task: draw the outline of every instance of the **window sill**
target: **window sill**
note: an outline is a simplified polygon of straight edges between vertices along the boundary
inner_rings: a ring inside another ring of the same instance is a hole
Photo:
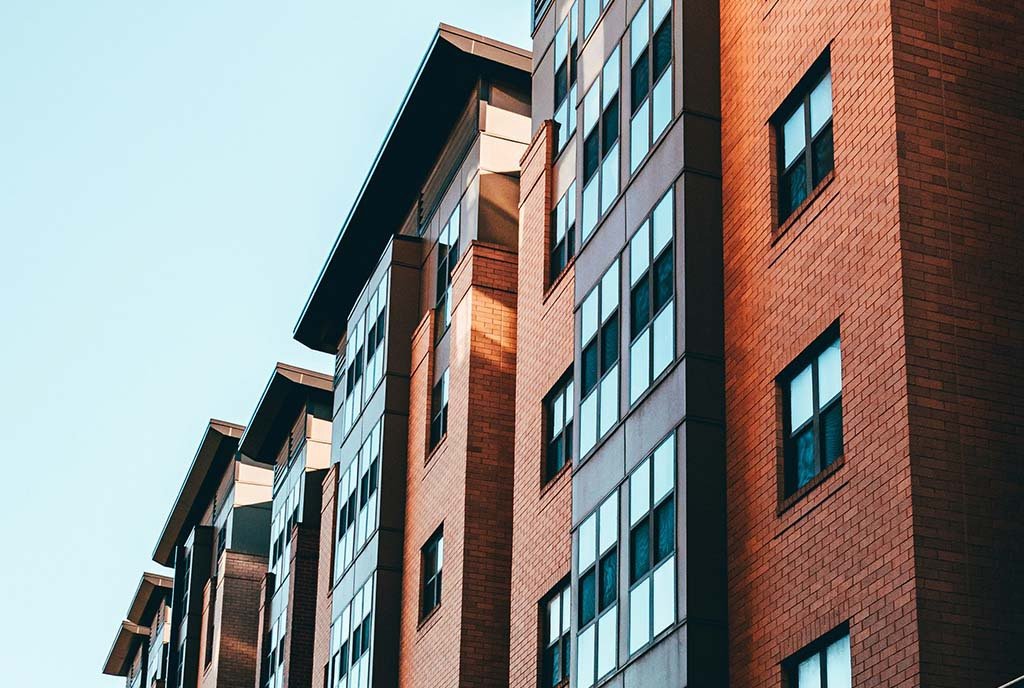
[[[417,625],[417,634],[427,633],[439,617],[439,611],[442,607],[442,603],[440,603],[432,609],[426,615],[421,617]]]
[[[772,231],[772,246],[776,245],[784,236],[788,234],[793,227],[800,223],[802,216],[814,205],[816,200],[823,195],[826,190],[832,183],[835,178],[835,170],[833,169],[825,176],[811,192],[787,218]],[[811,217],[807,222],[807,225],[815,218]]]
[[[816,475],[807,483],[788,496],[780,498],[777,509],[777,516],[781,517],[786,512],[802,501],[841,469],[845,462],[845,453],[836,458],[831,464]],[[825,499],[833,493],[829,492],[820,500],[809,505],[808,511],[818,506]],[[784,480],[781,475],[780,479]]]

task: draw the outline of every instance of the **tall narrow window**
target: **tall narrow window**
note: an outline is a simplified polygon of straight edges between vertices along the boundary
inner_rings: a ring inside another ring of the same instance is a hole
[[[779,221],[784,222],[833,168],[832,83],[829,62],[826,54],[790,96],[776,120],[776,137],[779,156],[778,173]]]
[[[620,104],[619,92],[620,76],[620,51],[617,45],[607,60],[601,74],[584,97],[583,112],[583,178],[581,242],[591,234],[600,218],[609,208],[619,192],[619,152]]]
[[[346,350],[345,396],[343,422],[343,433],[347,435],[359,414],[363,399],[363,384],[365,329],[365,318],[361,314],[347,335]]]
[[[561,152],[576,130],[577,80],[578,33],[577,28],[577,6],[574,1],[567,17],[557,29],[554,42],[554,120],[558,126],[556,152]]]
[[[377,528],[379,517],[378,511],[381,449],[383,436],[383,418],[381,418],[366,437],[357,454],[343,473],[339,475],[337,503],[337,535],[335,554],[335,580],[339,579]]]
[[[558,585],[541,603],[542,632],[541,645],[543,653],[541,664],[541,688],[557,688],[568,684],[571,661],[570,636],[571,618],[571,593],[569,581],[567,580]]]
[[[581,362],[579,362],[581,391],[580,415],[580,457],[585,456],[593,447],[612,427],[619,418],[619,382],[618,369],[620,341],[619,330],[619,261],[616,260],[583,302],[580,317]]]
[[[325,672],[327,688],[364,688],[371,684],[370,678],[371,672],[372,628],[373,624],[375,576],[371,576],[363,586],[356,592],[351,601],[335,619],[331,626],[330,645],[330,658]]]
[[[561,274],[574,254],[576,227],[576,184],[574,180],[566,192],[556,205],[552,213],[550,259],[550,272],[549,279],[552,284]]]
[[[781,378],[785,402],[784,406],[785,444],[784,452],[786,495],[791,494],[805,485],[843,454],[842,387],[842,373],[840,340],[837,332],[827,334],[822,341],[806,351]]]
[[[437,300],[437,331],[439,336],[446,331],[451,321],[451,277],[460,257],[460,206],[456,205],[448,221],[441,229],[437,245],[438,253],[436,288]]]
[[[382,379],[384,366],[384,344],[386,319],[388,274],[385,274],[371,297],[366,313],[367,327],[365,348],[366,352],[366,385],[367,397],[375,389],[378,382]]]
[[[675,567],[675,434],[659,445],[651,455],[638,465],[629,478],[630,555],[629,631],[629,653],[634,654],[674,623],[676,578]]]
[[[579,574],[578,583],[577,675],[576,688],[588,688],[614,670],[617,664],[618,534],[618,493],[616,490],[579,526],[577,570]]]
[[[784,663],[789,688],[852,688],[852,672],[849,634],[845,627],[836,630],[802,650]]]
[[[421,618],[424,618],[440,605],[442,590],[442,572],[444,551],[443,534],[443,524],[430,538],[421,550],[422,582],[421,605]]]
[[[630,28],[631,65],[630,82],[631,109],[630,160],[630,169],[633,173],[671,120],[673,112],[672,101],[672,31],[671,10],[672,0],[645,0],[635,15]]]
[[[635,232],[629,243],[630,267],[630,403],[635,402],[659,374],[665,370],[674,358],[674,256],[673,252],[674,216],[674,196],[671,188],[658,204],[651,215]]]
[[[447,434],[447,426],[449,391],[449,370],[446,369],[441,378],[434,386],[431,397],[430,449],[435,448]]]
[[[554,478],[571,459],[572,441],[574,392],[573,373],[571,369],[549,393],[544,403],[545,407],[546,442],[544,479],[545,483]]]
[[[588,37],[595,27],[598,19],[602,11],[607,7],[611,0],[584,0],[583,19],[583,28],[584,26],[583,36]]]

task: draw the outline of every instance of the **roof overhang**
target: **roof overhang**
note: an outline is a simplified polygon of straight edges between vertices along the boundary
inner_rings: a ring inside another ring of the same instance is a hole
[[[127,620],[123,620],[120,626],[103,668],[102,672],[107,675],[124,677],[128,675],[137,644],[143,642],[149,633],[149,629],[142,627]]]
[[[331,407],[334,380],[328,375],[278,362],[239,443],[239,449],[244,456],[260,464],[274,465],[276,458],[299,414],[309,401]]]
[[[294,338],[312,349],[334,354],[345,328],[346,319],[359,292],[370,275],[389,238],[400,228],[465,106],[468,95],[480,78],[520,85],[524,93],[530,93],[532,56],[529,51],[443,24],[437,31],[334,244],[293,332]]]
[[[216,488],[225,470],[233,459],[244,427],[233,423],[211,419],[189,470],[172,507],[153,553],[153,560],[164,566],[173,566],[175,547],[186,537],[205,509],[206,501]]]

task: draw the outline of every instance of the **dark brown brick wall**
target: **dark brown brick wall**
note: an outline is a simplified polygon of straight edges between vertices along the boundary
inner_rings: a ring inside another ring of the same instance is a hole
[[[260,596],[267,565],[267,558],[228,551],[223,554],[215,614],[215,641],[217,645],[213,662],[200,681],[201,688],[223,688],[246,687],[254,685],[258,668],[257,643],[260,619],[259,614]]]
[[[332,618],[333,560],[338,472],[338,464],[333,464],[327,471],[322,484],[322,501],[320,527],[320,556],[318,561],[317,582],[317,592],[312,672],[312,688],[324,688],[324,668],[328,663],[330,655],[330,630]]]
[[[552,199],[552,167],[553,124],[549,121],[542,125],[523,159],[521,183],[516,397],[515,456],[510,663],[509,687],[532,688],[538,684],[539,602],[571,569],[571,471],[567,469],[546,487],[541,485],[544,445],[543,399],[573,362],[573,323],[574,269],[571,264],[549,291],[546,278]]]
[[[288,587],[288,608],[285,668],[285,688],[307,688],[311,685],[315,671],[313,657],[318,595],[318,569],[320,545],[320,522],[312,523],[302,522],[292,529],[290,572]]]
[[[1024,673],[1024,593],[1021,588],[1024,476],[1024,235],[1021,221],[1024,91],[1021,36],[1024,12],[1020,3],[896,0],[892,3],[899,166],[899,198],[905,303],[916,589],[919,602],[922,686],[999,685]]]

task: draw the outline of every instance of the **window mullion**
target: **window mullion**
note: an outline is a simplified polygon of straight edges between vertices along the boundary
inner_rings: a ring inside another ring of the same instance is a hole
[[[814,465],[816,473],[820,473],[822,469],[822,439],[820,429],[819,385],[818,382],[819,376],[818,361],[816,357],[811,363],[812,369],[811,383],[812,395],[812,431],[814,442]]]
[[[814,186],[813,181],[813,160],[810,103],[810,91],[803,97],[804,109],[805,137],[805,148],[804,152],[806,173],[805,174],[805,185],[807,198],[809,198]]]

